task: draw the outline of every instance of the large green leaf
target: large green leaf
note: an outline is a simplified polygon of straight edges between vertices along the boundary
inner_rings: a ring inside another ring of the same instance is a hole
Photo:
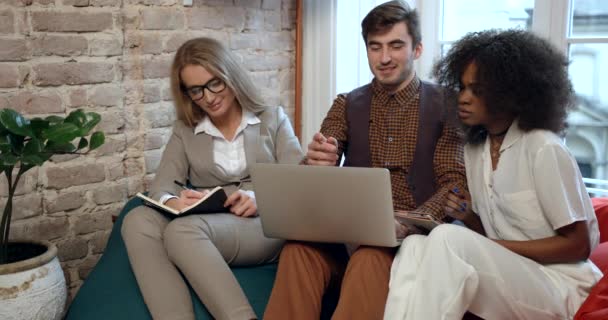
[[[9,151],[11,146],[10,143],[10,141],[8,135],[4,134],[1,134],[0,137],[0,150],[3,150],[3,153],[5,149],[3,148],[8,148]]]
[[[51,126],[43,131],[43,136],[49,140],[59,143],[64,143],[69,142],[79,136],[80,129],[75,124],[71,123],[62,123]]]
[[[43,159],[40,155],[34,154],[28,154],[30,155],[25,155],[21,157],[21,162],[26,165],[29,166],[41,166],[46,160],[47,159]]]
[[[81,128],[81,136],[85,136],[88,135],[91,130],[101,121],[101,116],[98,114],[93,112],[89,112],[87,113],[86,114],[86,120],[82,127]]]
[[[59,116],[52,115],[45,118],[45,120],[49,122],[51,124],[53,124],[62,123],[64,120],[65,119]]]
[[[34,135],[31,129],[29,120],[25,118],[17,112],[11,109],[2,109],[0,112],[0,123],[8,130],[14,134],[22,136],[32,136]]]
[[[64,123],[71,123],[75,125],[79,128],[82,128],[86,121],[86,115],[82,110],[78,109],[79,110],[72,111],[65,119]]]
[[[35,155],[39,153],[43,150],[44,146],[39,139],[32,139],[26,143],[22,153],[25,155]]]
[[[9,132],[6,136],[8,139],[11,146],[11,151],[16,154],[21,154],[23,150],[25,137],[23,136],[17,135]]]
[[[88,145],[88,140],[84,137],[82,138],[81,138],[78,145],[77,150],[80,150],[87,147]]]
[[[18,162],[19,158],[14,155],[10,153],[2,153],[4,154],[0,154],[0,165],[7,167],[8,166],[13,166]]]
[[[51,154],[58,153],[68,153],[73,152],[77,149],[76,148],[73,144],[68,142],[66,143],[59,143],[52,141],[48,141],[43,152]]]
[[[93,133],[90,138],[90,142],[89,149],[92,150],[96,149],[97,148],[102,145],[105,141],[105,136],[103,132],[98,132],[100,131]]]
[[[30,119],[30,126],[32,129],[35,135],[38,139],[42,138],[42,131],[48,128],[49,127],[49,123],[47,120],[39,118],[32,118],[34,119]]]
[[[1,123],[1,120],[0,123],[0,135],[4,135],[7,131],[8,133],[8,131],[5,126]]]

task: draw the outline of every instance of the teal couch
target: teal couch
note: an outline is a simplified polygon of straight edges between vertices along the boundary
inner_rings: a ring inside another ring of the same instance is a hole
[[[120,231],[124,217],[131,209],[143,204],[139,198],[134,198],[127,203],[115,222],[104,253],[79,290],[67,311],[66,320],[78,320],[82,319],[91,320],[129,320],[152,319],[144,302],[130,265],[123,240]],[[272,288],[276,271],[276,263],[262,266],[242,268],[233,268],[234,273],[244,290],[257,315],[261,319]],[[195,313],[197,319],[212,319],[212,318],[190,287]],[[222,290],[220,287],[215,290]]]

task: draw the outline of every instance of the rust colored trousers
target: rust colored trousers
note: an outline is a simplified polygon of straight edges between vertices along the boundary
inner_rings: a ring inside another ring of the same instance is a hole
[[[301,242],[290,241],[285,244],[280,256],[277,274],[271,296],[264,315],[264,320],[315,320],[320,318],[323,296],[329,288],[336,287],[340,292],[338,303],[332,317],[333,320],[382,319],[388,292],[388,284],[390,276],[390,271],[396,248],[361,246],[349,257],[345,249],[344,245]]]

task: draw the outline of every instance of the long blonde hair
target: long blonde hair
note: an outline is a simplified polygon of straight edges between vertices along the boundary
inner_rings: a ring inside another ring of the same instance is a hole
[[[182,120],[187,126],[194,127],[205,115],[204,111],[191,100],[183,91],[180,74],[183,68],[188,65],[198,65],[203,67],[212,74],[226,83],[227,88],[232,90],[240,106],[245,109],[257,114],[261,112],[267,107],[263,101],[248,73],[238,62],[234,54],[226,49],[218,40],[202,37],[189,40],[181,45],[175,55],[171,69],[171,88],[178,119]]]

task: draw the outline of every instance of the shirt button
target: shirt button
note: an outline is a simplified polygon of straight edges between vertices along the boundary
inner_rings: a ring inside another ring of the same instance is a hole
[[[391,138],[390,136],[388,139],[388,142],[392,142],[393,140],[392,136]]]

